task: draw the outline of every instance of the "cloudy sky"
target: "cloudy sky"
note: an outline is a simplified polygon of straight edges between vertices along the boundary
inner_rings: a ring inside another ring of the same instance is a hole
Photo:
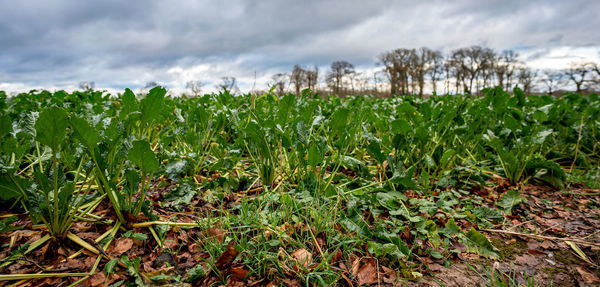
[[[155,81],[165,85],[174,92],[183,91],[188,80],[200,80],[207,83],[207,90],[211,90],[223,76],[236,76],[243,91],[251,88],[256,79],[256,87],[263,88],[273,73],[289,72],[294,64],[317,65],[323,71],[334,60],[348,60],[360,70],[374,70],[377,56],[383,52],[397,48],[414,48],[423,46],[448,52],[459,47],[482,45],[498,50],[511,49],[518,51],[522,59],[534,68],[564,68],[569,62],[583,60],[600,62],[600,16],[600,0],[575,0],[485,1],[479,0],[445,1],[318,1],[314,0],[246,1],[112,1],[58,1],[0,0],[0,91],[26,91],[32,88],[73,89],[82,81],[93,81],[99,89],[121,90],[127,87],[138,90],[148,82]]]

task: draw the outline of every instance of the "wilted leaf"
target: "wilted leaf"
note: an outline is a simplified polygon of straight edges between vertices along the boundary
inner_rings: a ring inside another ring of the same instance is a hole
[[[297,262],[305,268],[307,268],[312,262],[312,253],[311,253],[307,250],[303,248],[295,251],[291,254]]]
[[[590,283],[596,283],[600,282],[600,278],[598,276],[591,272],[587,271],[584,267],[578,266],[576,268],[577,271],[585,282]]]
[[[377,277],[377,273],[376,266],[372,259],[364,259],[362,260],[358,258],[353,262],[352,273],[358,282],[358,286],[369,285],[374,284],[378,282]],[[360,264],[364,261],[364,262],[361,266]]]
[[[500,258],[497,250],[485,236],[473,228],[465,234],[464,239],[464,243],[467,247],[467,251],[476,253],[483,256],[495,259]]]
[[[506,214],[512,214],[512,209],[517,206],[521,203],[525,201],[525,200],[520,194],[517,190],[511,189],[506,192],[502,197],[500,202],[500,206],[504,208]]]
[[[235,242],[234,241],[230,241],[226,249],[221,255],[218,259],[215,265],[222,272],[228,268],[229,266],[235,259],[239,253],[239,251],[233,246],[235,246]]]
[[[115,240],[112,246],[112,250],[109,252],[117,256],[122,254],[130,250],[133,246],[133,240],[129,238],[120,238],[116,240]]]

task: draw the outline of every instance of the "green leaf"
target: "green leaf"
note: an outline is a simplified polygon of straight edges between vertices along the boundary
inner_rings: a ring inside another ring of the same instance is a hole
[[[77,116],[73,116],[71,119],[71,124],[76,135],[89,149],[93,150],[100,140],[100,136],[97,130],[90,125],[86,120]],[[94,151],[89,151],[92,152]]]
[[[13,131],[12,127],[12,123],[10,117],[7,115],[0,115],[0,139],[1,139]]]
[[[414,130],[413,129],[410,123],[406,120],[402,118],[400,119],[393,120],[391,124],[392,128],[391,129],[393,133],[398,133],[404,136],[408,135],[410,131]]]
[[[367,147],[367,152],[375,159],[381,164],[385,161],[386,157],[383,153],[382,153],[380,144],[377,142],[375,141],[371,141]]]
[[[500,257],[498,251],[485,236],[473,228],[467,232],[463,238],[463,242],[466,247],[468,252],[473,252],[488,258],[497,259]]]
[[[566,180],[567,176],[565,172],[561,167],[561,166],[554,162],[543,158],[540,156],[536,156],[529,160],[526,165],[526,171],[527,175],[533,176],[556,187],[561,187]]]
[[[113,274],[117,265],[119,261],[118,259],[112,259],[108,261],[105,266],[104,269],[107,274]]]
[[[150,280],[154,281],[158,281],[167,280],[173,277],[170,275],[163,274],[160,274],[150,277]]]
[[[19,219],[15,216],[11,216],[0,220],[0,233],[15,230],[23,229],[23,226],[11,226],[12,223],[18,220]]]
[[[185,205],[189,205],[194,195],[196,195],[197,191],[193,186],[186,182],[186,183],[181,184],[178,188],[173,190],[165,197],[165,201],[170,205],[174,206]]]
[[[128,159],[139,167],[144,173],[148,173],[156,171],[159,167],[159,163],[154,152],[151,150],[150,145],[147,141],[137,140],[132,143],[132,147],[128,153]]]
[[[371,236],[371,232],[368,227],[364,220],[359,217],[360,216],[356,216],[353,218],[344,218],[339,222],[344,226],[348,229],[348,230],[357,234],[358,235],[367,236],[367,237]]]
[[[141,118],[141,123],[144,125],[151,122],[159,117],[160,113],[163,108],[163,103],[164,97],[166,93],[166,89],[158,86],[150,90],[148,94],[145,98],[141,100],[140,104]]]
[[[138,240],[143,241],[148,239],[148,236],[145,234],[141,233],[137,233],[132,230],[130,230],[126,232],[121,236],[128,238],[132,238]]]
[[[516,206],[525,201],[525,199],[521,196],[517,190],[511,189],[504,194],[501,199],[499,205],[504,208],[505,212],[510,215],[512,213],[512,209]]]
[[[323,156],[316,145],[312,145],[309,147],[308,158],[308,165],[315,167],[320,163],[323,161]]]
[[[532,138],[532,142],[538,144],[543,144],[547,137],[553,133],[553,131],[552,129],[549,129],[541,131],[534,136]]]
[[[206,271],[205,271],[203,266],[199,264],[186,271],[188,275],[187,283],[188,282],[193,282],[197,281],[206,276]]]
[[[21,193],[18,185],[16,185],[8,175],[0,174],[0,200],[5,201],[7,201],[20,195],[21,195]]]
[[[59,146],[66,136],[68,123],[67,114],[64,109],[56,107],[52,107],[43,110],[39,115],[39,117],[35,124],[36,136],[37,141],[52,148],[54,151]]]
[[[461,229],[460,228],[455,222],[454,218],[450,218],[446,223],[445,227],[439,230],[439,233],[446,236],[451,238],[457,236],[461,233]]]
[[[350,115],[350,110],[346,108],[338,108],[332,116],[331,121],[331,127],[333,132],[340,134],[344,132],[345,130],[348,119],[349,113]]]
[[[136,98],[134,93],[128,88],[127,88],[122,96],[121,100],[122,106],[120,114],[120,116],[122,119],[126,116],[138,110],[138,102]]]

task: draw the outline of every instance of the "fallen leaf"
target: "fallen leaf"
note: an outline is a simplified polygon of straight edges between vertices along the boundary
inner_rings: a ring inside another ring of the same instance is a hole
[[[312,254],[308,251],[307,250],[302,248],[295,251],[291,254],[297,262],[305,268],[307,268],[312,262]]]
[[[216,263],[216,267],[221,271],[225,270],[235,259],[238,255],[239,251],[235,249],[234,244],[235,246],[235,241],[230,241],[225,251],[221,255],[218,259]]]
[[[206,234],[208,238],[217,242],[223,242],[224,238],[224,231],[220,229],[216,228],[210,228],[206,230]]]
[[[523,254],[525,255],[516,255],[514,262],[520,265],[526,266],[529,267],[534,267],[539,264],[539,263],[536,257],[528,254]]]
[[[92,287],[103,286],[104,282],[105,282],[106,278],[103,272],[98,272],[90,277],[90,286]]]
[[[577,266],[576,269],[581,276],[584,281],[588,283],[593,283],[600,282],[600,279],[594,274],[588,271],[582,267],[581,266]]]
[[[365,262],[354,274],[355,266],[355,264],[353,264],[353,274],[357,280],[359,286],[365,285],[369,285],[374,284],[378,282],[377,277],[377,273],[375,265],[373,261],[374,260],[367,260],[366,264]]]
[[[249,271],[243,268],[239,268],[233,268],[230,270],[231,278],[238,281],[243,281],[249,272]]]
[[[116,240],[115,241],[113,245],[111,245],[112,249],[111,248],[110,254],[113,255],[118,256],[128,251],[132,248],[133,244],[133,240],[130,238],[120,238]]]
[[[528,249],[528,251],[526,251],[530,254],[535,255],[546,255],[546,253],[536,249]]]
[[[334,254],[331,259],[331,263],[334,263],[339,261],[342,260],[343,256],[343,251],[342,253],[341,249],[337,249],[337,250]]]
[[[360,258],[356,258],[353,262],[350,271],[350,273],[356,277],[357,274],[360,266],[360,262],[361,260]]]
[[[555,249],[556,247],[556,243],[555,245],[552,241],[548,240],[544,240],[546,241],[543,241],[540,245],[541,248],[546,249]]]
[[[284,286],[291,287],[299,287],[301,286],[297,280],[295,279],[283,279],[282,282],[286,285]]]
[[[342,277],[345,281],[347,285],[353,287],[354,285],[351,279],[346,276],[346,275],[342,273],[341,275]]]
[[[429,270],[434,271],[432,272],[437,272],[441,271],[444,267],[442,265],[435,263],[431,264],[428,265]]]

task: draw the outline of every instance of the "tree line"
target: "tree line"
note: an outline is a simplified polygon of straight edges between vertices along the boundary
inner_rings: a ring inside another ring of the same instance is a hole
[[[299,94],[304,89],[325,93],[331,93],[341,95],[359,95],[370,94],[382,96],[415,94],[421,96],[428,94],[466,93],[473,94],[485,88],[500,86],[509,91],[515,86],[519,86],[526,93],[543,93],[552,94],[568,88],[578,93],[596,91],[600,85],[600,67],[599,63],[585,62],[571,63],[570,67],[565,69],[537,70],[533,69],[518,59],[519,55],[515,51],[509,50],[497,52],[490,48],[476,45],[454,50],[447,54],[425,47],[414,49],[396,49],[382,53],[377,57],[376,68],[372,71],[358,71],[350,62],[341,60],[332,62],[327,71],[321,76],[318,66],[310,67],[294,65],[290,73],[279,73],[272,75],[269,85],[278,94],[289,92]],[[223,77],[223,83],[216,86],[220,89],[236,90],[235,77]],[[186,86],[194,94],[199,94],[202,86],[201,81],[190,81]]]

